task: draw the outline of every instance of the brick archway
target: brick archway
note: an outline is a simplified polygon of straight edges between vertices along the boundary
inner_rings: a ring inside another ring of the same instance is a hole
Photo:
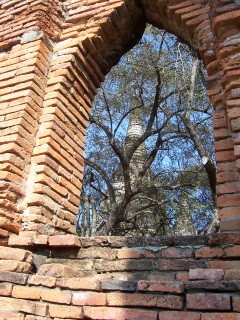
[[[2,193],[0,205],[0,226],[3,234],[12,231],[17,233],[21,230],[44,234],[75,233],[75,216],[78,210],[80,183],[83,167],[84,137],[91,105],[97,88],[111,68],[127,50],[134,46],[141,37],[147,22],[173,33],[189,45],[201,56],[208,73],[209,94],[215,110],[213,122],[216,142],[216,156],[218,168],[218,184],[217,189],[219,213],[222,231],[240,231],[240,189],[238,168],[239,162],[239,89],[240,62],[239,55],[239,26],[240,4],[217,1],[181,1],[171,0],[159,2],[142,0],[90,1],[53,0],[46,2],[42,1],[2,0],[0,4],[0,19],[1,23],[0,36],[0,64],[1,68],[0,85],[0,123],[1,127],[0,162],[0,189]]]

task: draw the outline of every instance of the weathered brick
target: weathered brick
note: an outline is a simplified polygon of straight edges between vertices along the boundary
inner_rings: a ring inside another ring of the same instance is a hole
[[[167,259],[169,260],[160,260],[156,262],[156,265],[157,269],[161,270],[165,270],[171,271],[169,270],[176,271],[180,271],[187,270],[194,268],[204,268],[207,266],[205,261],[196,260],[192,259],[175,259],[177,260],[171,259]]]
[[[240,261],[233,261],[235,260],[229,261],[221,261],[215,260],[217,261],[209,261],[209,269],[221,269],[225,270],[234,269],[240,269]]]
[[[189,309],[202,310],[219,310],[217,311],[224,310],[231,310],[231,305],[230,296],[221,294],[211,294],[197,293],[195,294],[187,294],[187,308]]]
[[[45,317],[37,316],[30,315],[26,315],[24,319],[25,320],[45,320],[46,318]]]
[[[85,278],[77,278],[63,279],[59,279],[58,282],[58,286],[61,288],[69,289],[74,290],[87,290],[100,291],[100,282],[99,280],[94,278],[95,277],[91,278],[83,277]]]
[[[129,259],[146,258],[155,258],[157,257],[157,253],[154,252],[149,250],[137,248],[126,248],[128,249],[123,248],[125,249],[120,249],[117,251],[117,255],[118,259]]]
[[[69,278],[73,277],[77,274],[77,270],[68,266],[55,263],[57,264],[46,264],[39,267],[38,271],[38,275],[48,276],[58,278]]]
[[[0,283],[0,296],[11,296],[12,292],[12,289],[13,285],[9,283]]]
[[[223,279],[224,277],[224,271],[221,269],[190,269],[189,272],[189,280],[203,280],[218,281]]]
[[[224,252],[222,248],[210,247],[202,247],[200,248],[195,250],[195,257],[198,258],[215,258],[222,257],[224,256]]]
[[[33,261],[33,256],[32,252],[21,249],[13,248],[8,247],[7,251],[5,247],[0,247],[0,259],[12,260],[23,261],[30,263],[34,262]]]
[[[201,314],[199,313],[194,312],[178,311],[163,311],[159,313],[159,319],[162,320],[201,320]]]
[[[120,291],[129,292],[133,292],[135,291],[137,287],[137,283],[136,282],[117,280],[119,281],[102,281],[101,285],[101,289],[103,290],[112,291]]]
[[[147,291],[162,292],[179,293],[183,293],[184,289],[183,284],[179,282],[163,281],[147,281],[143,280],[138,282],[138,290],[141,291]]]
[[[157,299],[156,306],[159,308],[167,309],[182,310],[184,305],[183,298],[184,297],[174,295],[170,295],[164,294],[165,295],[158,296]]]
[[[25,313],[34,314],[32,315],[46,316],[47,314],[47,305],[42,303],[24,300],[25,299],[18,299],[6,297],[0,297],[0,304],[3,310],[10,311],[17,311]]]
[[[109,260],[114,260],[116,259],[117,251],[113,249],[107,248],[99,248],[91,247],[93,248],[83,249],[81,248],[78,253],[77,258],[80,259],[87,259],[85,258],[93,259],[97,259],[97,258]]]
[[[26,273],[30,273],[31,269],[32,269],[32,265],[29,263],[20,261],[8,260],[0,260],[0,271],[8,271],[13,272]]]
[[[90,318],[90,319],[99,320],[99,319],[104,320],[116,319],[121,320],[141,320],[145,319],[152,320],[157,320],[157,312],[155,311],[132,309],[121,308],[105,307],[86,307],[88,306],[84,307],[84,315]]]
[[[238,312],[240,312],[240,297],[238,296],[234,296],[233,298],[232,296],[233,311]]]
[[[5,311],[0,311],[0,319],[5,320],[22,320],[26,319],[24,314],[22,313],[11,312]]]
[[[50,287],[52,288],[56,286],[56,279],[57,278],[48,276],[40,275],[30,275],[28,279],[28,284],[38,286],[43,286]]]
[[[41,290],[40,295],[42,300],[44,301],[55,302],[53,303],[63,304],[67,305],[71,303],[71,301],[72,295],[70,291],[60,291],[54,290],[48,289],[50,290]]]
[[[35,287],[14,286],[12,292],[12,297],[17,298],[25,299],[36,300],[40,300],[41,288]]]
[[[208,239],[209,245],[214,246],[219,246],[229,244],[240,244],[240,234],[238,233],[213,233],[208,235]]]
[[[28,275],[26,274],[22,274],[13,272],[5,271],[0,271],[0,281],[4,281],[12,283],[21,284],[25,284],[27,283]]]
[[[95,266],[96,270],[101,271],[106,271],[104,272],[111,271],[132,271],[137,270],[135,271],[142,270],[152,270],[153,264],[154,263],[150,260],[141,260],[127,259],[123,259],[125,260],[114,261],[108,262],[110,261],[96,261]]]
[[[239,314],[232,312],[230,313],[201,313],[201,320],[240,320],[240,314]]]
[[[78,238],[78,237],[70,235],[60,235],[58,236],[51,236],[48,238],[48,242],[50,246],[59,247],[80,247],[80,242]]]
[[[221,292],[225,293],[229,292],[233,292],[238,291],[240,286],[240,282],[236,280],[237,281],[212,281],[202,280],[199,280],[195,281],[190,281],[185,283],[185,288],[188,292],[189,290],[194,291],[199,291],[199,292],[203,290],[208,291]]]
[[[224,252],[227,257],[234,258],[240,257],[240,245],[234,245],[236,246],[231,246],[224,248]]]
[[[23,237],[16,235],[12,234],[9,238],[8,244],[11,246],[31,246],[32,244],[32,237]]]
[[[165,258],[174,258],[172,259],[181,258],[192,258],[193,256],[193,248],[189,247],[185,248],[171,247],[172,248],[167,248],[162,250],[162,257]]]
[[[189,274],[186,272],[180,272],[176,274],[176,280],[183,283],[189,281]]]
[[[83,311],[82,307],[57,305],[50,304],[49,307],[49,312],[50,316],[54,318],[73,319],[81,319],[83,316]]]
[[[238,269],[234,269],[230,270],[225,270],[225,274],[224,279],[227,280],[240,280],[240,270]]]
[[[147,307],[152,307],[156,306],[157,300],[157,296],[152,294],[141,294],[121,293],[107,293],[107,304],[110,306],[126,306]]]
[[[98,306],[102,306],[106,305],[106,293],[102,293],[90,292],[84,291],[86,292],[73,292],[72,299],[72,304],[75,305],[83,306],[86,305]]]

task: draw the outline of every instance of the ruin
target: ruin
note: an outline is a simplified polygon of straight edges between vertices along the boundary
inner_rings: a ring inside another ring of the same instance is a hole
[[[240,69],[240,2],[236,0],[73,0],[0,0],[0,220],[0,319],[40,320],[45,319],[157,319],[161,320],[186,319],[197,320],[240,319],[240,285],[239,281],[240,231],[239,135]],[[80,179],[83,171],[85,134],[91,105],[98,87],[113,65],[119,61],[120,57],[139,41],[147,23],[167,30],[189,45],[201,58],[207,70],[208,93],[214,108],[213,122],[217,165],[217,202],[221,233],[207,236],[148,239],[116,238],[109,237],[80,239],[74,236],[79,202]]]

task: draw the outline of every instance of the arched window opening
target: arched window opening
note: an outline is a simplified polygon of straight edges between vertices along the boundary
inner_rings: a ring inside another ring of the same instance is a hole
[[[107,235],[140,235],[153,236],[171,234],[180,234],[187,235],[217,230],[216,211],[216,174],[215,155],[213,143],[212,106],[207,95],[205,80],[205,71],[202,63],[187,45],[182,44],[171,34],[148,26],[142,39],[132,50],[127,53],[108,75],[95,100],[88,130],[83,186],[78,221],[78,233],[82,236]]]

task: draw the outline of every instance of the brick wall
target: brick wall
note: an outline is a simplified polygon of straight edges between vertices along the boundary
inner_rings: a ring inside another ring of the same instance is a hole
[[[239,32],[240,2],[230,0],[168,1],[126,0],[93,1],[81,0],[0,0],[0,224],[0,319],[40,320],[45,319],[125,319],[134,320],[156,319],[163,320],[185,319],[198,320],[231,320],[240,319],[239,270],[240,224],[239,145],[240,117],[239,104],[240,87]],[[147,22],[171,32],[190,45],[203,60],[208,74],[209,95],[214,107],[213,122],[218,173],[217,180],[218,213],[221,221],[221,231],[233,232],[200,237],[132,238],[78,238],[74,236],[81,184],[85,136],[89,112],[97,89],[113,65],[117,63],[121,56],[138,42]]]
[[[11,319],[32,320],[53,319],[138,320],[172,320],[176,319],[207,320],[235,320],[240,319],[240,234],[214,234],[207,236],[187,236],[148,238],[110,237],[78,238],[69,235],[49,236],[36,235],[27,237],[14,235],[9,238],[8,243],[11,247],[0,247],[0,319]]]
[[[17,234],[22,230],[31,231],[49,235],[64,234],[74,234],[84,160],[83,156],[86,130],[90,108],[98,87],[113,65],[117,63],[121,56],[139,41],[147,22],[171,32],[190,45],[202,59],[206,67],[208,75],[209,94],[214,107],[213,122],[218,172],[217,179],[217,199],[222,231],[238,231],[240,227],[239,141],[239,78],[240,62],[238,53],[240,44],[239,25],[240,6],[239,1],[210,1],[204,0],[174,1],[119,0],[103,1],[69,0],[0,0],[0,7],[0,147],[0,231],[3,236],[13,232]]]

